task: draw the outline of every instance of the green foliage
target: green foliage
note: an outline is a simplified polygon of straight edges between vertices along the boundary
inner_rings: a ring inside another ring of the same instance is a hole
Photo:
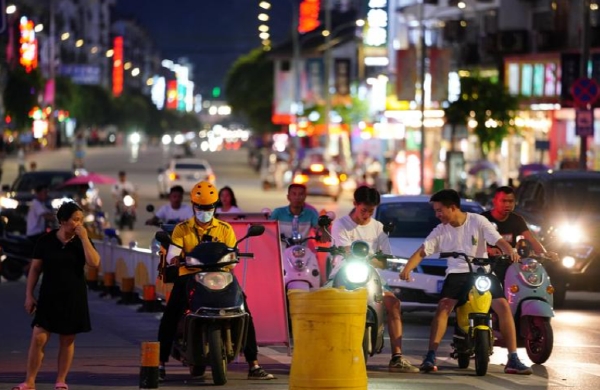
[[[179,131],[189,131],[198,130],[201,126],[200,122],[197,115],[193,113],[184,113],[176,111],[170,110],[160,111],[160,125],[162,133],[166,132]]]
[[[271,123],[274,83],[274,76],[273,63],[268,57],[266,52],[259,48],[253,50],[249,53],[238,58],[229,71],[226,78],[225,91],[228,103],[231,107],[234,113],[246,119],[252,128],[259,133],[267,133],[277,131],[278,127]]]
[[[43,83],[42,79],[38,70],[36,69],[28,73],[19,65],[16,69],[8,72],[7,83],[3,95],[6,114],[10,116],[14,124],[16,129],[25,129],[31,126],[32,121],[29,117],[29,113],[32,108],[38,105],[38,96],[42,89]]]
[[[109,92],[103,87],[95,85],[74,85],[75,97],[72,101],[71,105],[70,116],[77,119],[78,125],[85,126],[102,126],[113,123],[113,109],[112,98]]]
[[[332,104],[331,110],[337,113],[342,119],[343,124],[354,124],[368,119],[368,111],[369,109],[368,102],[361,100],[354,96],[352,96],[348,99]],[[325,110],[326,108],[324,103],[318,103],[314,105],[305,107],[305,114],[307,115],[313,112],[319,112],[319,119],[313,123],[316,124],[325,124]]]
[[[452,125],[466,125],[470,119],[477,122],[474,132],[479,139],[483,156],[500,147],[502,140],[514,130],[510,124],[516,113],[519,103],[518,98],[510,95],[501,83],[495,83],[488,79],[476,77],[464,77],[460,79],[461,93],[459,99],[451,103],[445,111],[447,122]],[[489,120],[496,121],[497,127],[487,127],[485,123]]]

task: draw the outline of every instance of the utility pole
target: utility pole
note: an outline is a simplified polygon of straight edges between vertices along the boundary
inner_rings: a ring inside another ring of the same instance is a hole
[[[590,29],[590,10],[591,0],[582,0],[582,15],[583,19],[582,22],[581,45],[580,72],[580,78],[588,78],[588,65],[590,54],[590,39],[589,35]],[[581,170],[587,170],[587,147],[588,135],[580,135],[580,154],[579,165]],[[588,108],[592,110],[592,119],[593,117],[593,108],[590,108],[591,104],[587,104]]]
[[[293,29],[292,34],[293,56],[292,64],[294,75],[294,109],[293,113],[294,117],[294,124],[296,127],[295,131],[298,132],[298,115],[302,114],[303,109],[301,101],[300,68],[300,53],[299,30],[298,32],[299,24],[299,12],[298,5],[295,0],[290,0],[292,8],[292,14],[293,20],[292,27]]]
[[[419,58],[420,84],[421,97],[420,104],[421,124],[420,129],[420,178],[421,194],[425,194],[424,170],[425,156],[425,91],[426,59],[427,51],[425,35],[426,30],[425,27],[424,13],[425,9],[425,1],[421,0],[420,5],[420,54]]]
[[[331,44],[331,17],[330,0],[324,0],[325,8],[325,29],[326,33],[325,38],[325,48],[324,69],[325,89],[324,93],[325,105],[324,115],[325,137],[325,156],[329,157],[330,137],[330,123],[331,101],[331,87],[330,82],[332,61]]]
[[[55,52],[55,44],[56,36],[55,17],[54,0],[49,0],[49,45],[49,78],[48,82],[51,86],[50,101],[46,102],[51,106],[51,111],[48,122],[49,147],[53,149],[60,146],[57,141],[59,139],[55,122],[55,95],[56,91],[55,64],[56,57]]]

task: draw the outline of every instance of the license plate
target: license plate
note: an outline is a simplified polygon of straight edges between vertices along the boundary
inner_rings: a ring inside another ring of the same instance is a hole
[[[437,283],[437,293],[441,293],[444,282],[444,280],[438,280]]]

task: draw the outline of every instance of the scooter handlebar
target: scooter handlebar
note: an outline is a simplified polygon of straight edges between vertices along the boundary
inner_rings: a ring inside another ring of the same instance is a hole
[[[252,253],[238,253],[238,255],[237,256],[241,258],[254,258],[254,254]]]

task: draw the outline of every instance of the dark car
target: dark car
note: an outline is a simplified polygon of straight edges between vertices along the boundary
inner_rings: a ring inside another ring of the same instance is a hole
[[[547,250],[558,252],[560,260],[558,263],[544,263],[554,287],[554,305],[559,308],[564,302],[567,290],[587,290],[600,291],[600,171],[570,171],[552,171],[535,173],[524,178],[517,192],[517,206],[515,211],[524,217],[531,231],[536,234]]]
[[[54,200],[64,198],[76,198],[80,189],[72,187],[67,188],[63,186],[64,182],[74,177],[76,173],[67,170],[61,171],[41,171],[25,172],[16,178],[12,186],[4,185],[2,188],[3,192],[0,198],[0,216],[6,218],[6,231],[11,232],[26,233],[26,218],[29,208],[31,202],[34,197],[34,189],[40,185],[46,185],[49,189],[49,196],[48,200],[50,203]]]

